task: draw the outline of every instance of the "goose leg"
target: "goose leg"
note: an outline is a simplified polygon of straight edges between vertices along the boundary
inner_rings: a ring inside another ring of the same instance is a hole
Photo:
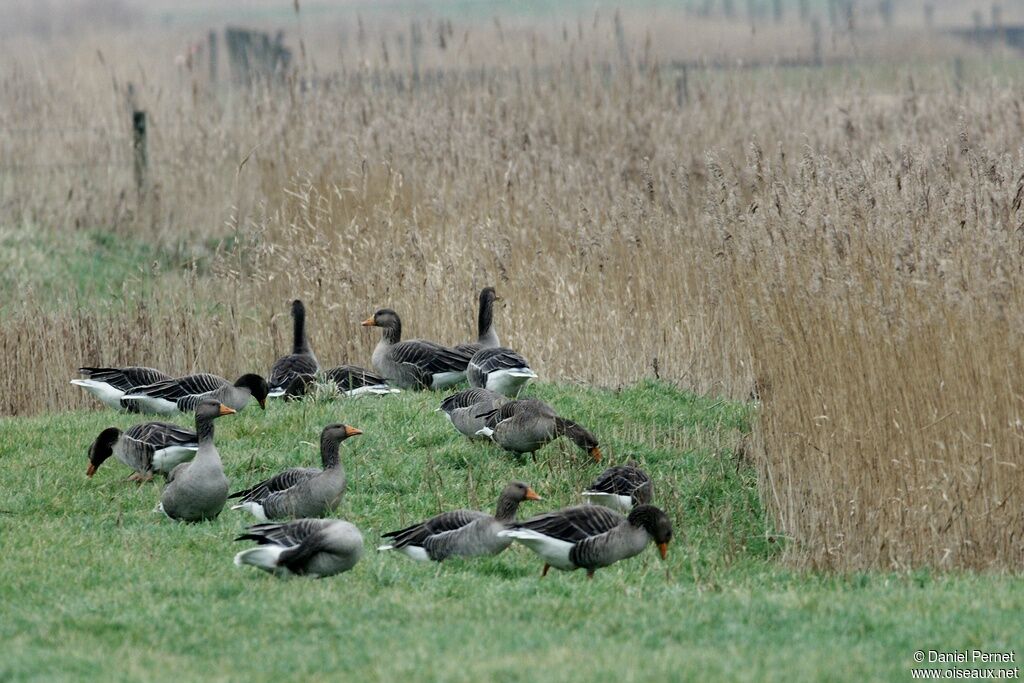
[[[542,578],[546,576],[550,568],[549,564],[545,563],[542,572],[541,576]]]

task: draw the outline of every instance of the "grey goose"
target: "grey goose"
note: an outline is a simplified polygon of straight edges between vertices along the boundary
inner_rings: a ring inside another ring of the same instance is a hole
[[[519,454],[532,453],[556,438],[566,436],[598,462],[602,457],[597,438],[576,422],[560,417],[551,406],[538,399],[523,399],[509,401],[492,410],[479,412],[476,416],[486,418],[487,425],[477,433],[489,437],[497,444],[506,450]]]
[[[622,512],[627,513],[635,506],[653,502],[653,483],[649,475],[632,462],[626,464],[610,467],[599,475],[581,495],[586,503],[602,505]]]
[[[455,349],[464,353],[470,357],[482,349],[498,347],[500,343],[493,324],[493,313],[494,303],[502,299],[496,295],[494,287],[486,287],[480,291],[479,299],[478,320],[478,337],[476,342],[456,345]]]
[[[496,392],[480,388],[471,388],[453,394],[442,401],[438,410],[445,413],[457,431],[472,439],[486,438],[478,433],[486,427],[486,419],[476,415],[495,409],[507,400],[504,396]]]
[[[285,395],[287,387],[297,375],[314,375],[320,371],[320,365],[311,348],[306,333],[305,325],[306,313],[304,304],[301,300],[297,299],[292,302],[291,313],[293,324],[293,338],[292,353],[275,360],[268,377],[269,397],[277,397]]]
[[[265,409],[269,388],[265,378],[251,373],[242,375],[233,383],[222,377],[207,373],[201,373],[161,381],[145,386],[136,388],[121,398],[122,403],[132,400],[141,412],[160,414],[168,414],[193,411],[200,402],[207,398],[212,398],[223,403],[237,412],[245,408],[250,399],[256,399],[261,408]]]
[[[378,547],[380,551],[394,550],[418,561],[442,561],[451,557],[470,557],[496,555],[511,545],[512,539],[500,535],[514,523],[519,504],[525,500],[540,500],[539,496],[524,482],[512,481],[505,487],[498,499],[495,515],[473,510],[458,510],[442,513],[422,522],[400,530],[387,533],[381,537],[391,539],[391,543]]]
[[[284,397],[291,400],[297,399],[306,395],[312,386],[318,382],[327,383],[333,383],[341,394],[347,397],[356,397],[366,395],[383,395],[395,393],[401,393],[399,389],[389,386],[384,378],[361,367],[350,365],[343,365],[329,369],[318,375],[306,374],[295,375],[285,390]]]
[[[341,423],[329,425],[322,430],[320,440],[321,456],[323,468],[290,468],[247,489],[231,494],[230,498],[241,498],[242,502],[231,508],[246,510],[261,521],[290,518],[319,517],[334,511],[343,497],[347,484],[345,472],[339,460],[339,444],[350,437],[362,434],[360,430]]]
[[[195,409],[195,420],[198,448],[195,458],[191,461],[177,465],[168,475],[157,510],[178,521],[195,522],[215,519],[221,512],[228,496],[229,482],[224,473],[220,455],[213,443],[214,429],[214,420],[220,416],[233,414],[237,411],[211,398],[200,400]]]
[[[122,368],[94,367],[83,367],[78,369],[83,379],[72,379],[69,383],[83,388],[107,406],[119,411],[138,412],[132,401],[122,403],[121,399],[125,393],[140,387],[164,380],[171,379],[169,375],[150,367],[131,366]]]
[[[363,322],[362,326],[382,328],[382,336],[372,355],[373,365],[389,383],[403,389],[442,389],[464,381],[466,369],[471,356],[467,353],[431,342],[417,339],[401,341],[402,328],[400,318],[396,312],[390,309],[380,309],[370,318]]]
[[[536,516],[498,534],[510,538],[528,547],[544,560],[543,577],[551,567],[566,571],[582,568],[586,569],[588,578],[592,578],[595,570],[639,554],[652,541],[656,544],[663,560],[667,555],[667,548],[673,534],[671,521],[663,511],[651,505],[638,505],[626,516],[602,506],[584,505]]]
[[[89,449],[89,465],[86,472],[87,477],[92,478],[98,469],[111,455],[135,471],[128,479],[143,481],[151,479],[154,473],[167,474],[177,465],[192,459],[198,450],[198,439],[195,431],[174,424],[153,421],[135,425],[123,432],[115,426],[102,430]]]
[[[251,526],[234,540],[254,540],[260,545],[237,553],[233,561],[236,566],[250,565],[280,577],[298,575],[322,578],[350,570],[359,560],[363,551],[363,538],[358,529],[350,522],[334,519],[301,519],[285,523],[264,523]]]

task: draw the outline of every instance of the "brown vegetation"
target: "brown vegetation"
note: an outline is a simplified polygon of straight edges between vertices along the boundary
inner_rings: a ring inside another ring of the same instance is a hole
[[[212,87],[193,72],[154,67],[136,94],[151,116],[151,185],[137,198],[132,185],[123,85],[134,76],[106,53],[68,82],[65,69],[3,71],[0,225],[26,225],[53,235],[101,226],[178,249],[192,267],[158,275],[161,290],[142,297],[126,284],[123,301],[81,304],[28,293],[4,305],[0,337],[0,413],[17,414],[90,405],[66,383],[79,364],[147,363],[175,372],[265,370],[288,343],[287,300],[297,296],[309,301],[314,348],[326,363],[367,363],[375,337],[357,324],[380,305],[400,310],[407,334],[452,342],[472,339],[476,291],[493,283],[507,302],[497,321],[504,340],[523,351],[545,379],[615,386],[655,375],[690,389],[761,401],[753,455],[761,473],[763,498],[794,562],[825,568],[1019,568],[1024,557],[1024,356],[1021,352],[1024,164],[1017,150],[1024,121],[1013,73],[998,78],[964,51],[969,71],[957,81],[950,60],[938,59],[906,69],[858,64],[845,70],[689,70],[685,80],[628,16],[628,59],[616,46],[614,18],[607,15],[539,41],[509,39],[504,66],[432,47],[422,63],[449,68],[444,78],[411,79],[407,61],[381,66],[380,48],[396,35],[385,30],[372,41],[376,63],[349,61],[327,74],[308,57],[295,78],[250,92]],[[474,34],[463,41],[482,51],[487,42]]]

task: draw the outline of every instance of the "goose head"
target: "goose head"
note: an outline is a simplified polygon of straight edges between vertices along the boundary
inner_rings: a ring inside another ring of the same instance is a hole
[[[630,513],[627,519],[632,526],[644,529],[651,537],[658,548],[663,560],[667,557],[668,544],[673,536],[673,529],[672,524],[666,513],[653,505],[641,505],[634,508]]]
[[[326,442],[339,443],[351,437],[363,434],[360,429],[341,423],[334,423],[323,428],[321,435],[321,441]]]
[[[597,438],[590,432],[578,424],[573,424],[571,428],[566,431],[566,435],[580,448],[586,451],[596,463],[601,461],[602,455]]]
[[[494,303],[501,300],[493,287],[485,287],[481,292],[479,298],[478,329],[478,334],[479,342],[487,346],[498,346],[499,342],[496,334],[493,328],[493,308]]]
[[[508,497],[514,499],[518,502],[529,500],[539,501],[543,499],[527,484],[521,481],[511,481],[505,488],[502,493],[502,497]]]
[[[383,339],[390,343],[398,343],[401,339],[401,332],[402,330],[401,321],[397,313],[391,309],[384,308],[379,310],[371,317],[361,323],[362,326],[369,327],[380,327],[383,331]]]
[[[253,397],[257,400],[261,408],[265,410],[266,406],[266,400],[269,393],[269,386],[265,378],[259,375],[252,373],[248,373],[239,377],[234,384],[235,387],[248,389]]]
[[[87,477],[91,478],[103,462],[113,454],[113,447],[122,433],[121,430],[115,427],[110,427],[102,431],[91,446],[88,453],[89,463],[86,473]]]
[[[305,307],[303,302],[299,299],[295,299],[291,305],[291,314],[293,318],[297,319],[304,318],[305,314]]]
[[[206,398],[199,403],[195,410],[195,415],[197,420],[210,420],[215,419],[221,416],[235,414],[235,410],[221,403],[217,400],[212,398]]]

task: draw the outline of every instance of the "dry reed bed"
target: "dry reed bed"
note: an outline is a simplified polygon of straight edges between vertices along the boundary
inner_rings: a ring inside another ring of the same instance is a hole
[[[357,326],[375,307],[389,305],[402,312],[407,334],[455,342],[472,338],[475,292],[493,283],[508,302],[499,315],[500,332],[549,378],[612,386],[657,374],[683,386],[740,398],[755,390],[762,402],[755,449],[765,503],[793,562],[823,568],[1020,567],[1022,515],[1020,349],[1022,251],[1019,202],[1021,106],[1012,89],[987,80],[954,88],[945,63],[893,76],[866,68],[833,78],[816,72],[691,73],[687,101],[680,103],[674,71],[620,64],[611,72],[562,52],[545,71],[500,69],[408,90],[367,77],[216,96],[202,89],[143,87],[153,114],[153,186],[141,203],[130,192],[130,170],[54,169],[39,177],[6,174],[1,220],[58,230],[104,225],[143,239],[182,243],[208,267],[162,277],[166,294],[81,306],[31,296],[6,306],[0,336],[0,413],[17,414],[90,405],[66,384],[78,364],[146,362],[176,372],[212,370],[228,375],[265,368],[288,344],[287,300],[299,295],[311,303],[314,346],[323,361],[367,363],[376,335]],[[109,95],[67,112],[70,123],[115,127],[123,117],[120,85],[96,76],[79,88]],[[5,79],[6,92],[39,89],[17,107],[53,110],[37,80],[14,76]],[[38,162],[41,143],[24,139],[19,154]],[[83,162],[104,151],[76,137]],[[7,109],[4,122],[28,115]]]

